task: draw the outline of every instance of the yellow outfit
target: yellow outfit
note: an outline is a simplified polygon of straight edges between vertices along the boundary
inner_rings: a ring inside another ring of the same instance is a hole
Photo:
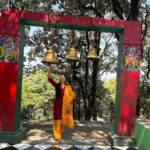
[[[73,101],[75,97],[74,92],[73,92],[71,87],[70,85],[66,85],[64,92],[63,98],[62,111],[62,119],[60,120],[53,120],[53,125],[54,139],[56,140],[60,140],[65,127],[72,128],[74,127],[73,112]],[[71,111],[68,112],[67,109],[68,111],[68,107],[71,107]]]

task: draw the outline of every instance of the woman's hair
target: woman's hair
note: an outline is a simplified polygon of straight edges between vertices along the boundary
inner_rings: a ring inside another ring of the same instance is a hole
[[[61,84],[59,82],[56,87],[56,97],[59,98],[60,97],[60,93],[61,87],[60,88]]]
[[[56,87],[56,97],[60,97],[61,85],[61,83],[59,82]],[[66,81],[66,77],[64,73],[60,73],[62,74],[59,74],[59,76],[64,75],[65,77],[65,85],[67,82]]]

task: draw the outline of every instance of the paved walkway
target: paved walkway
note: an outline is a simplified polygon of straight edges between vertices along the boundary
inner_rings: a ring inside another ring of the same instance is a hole
[[[109,146],[110,144],[110,140],[108,136],[108,131],[109,133],[112,129],[111,125],[107,123],[101,121],[95,122],[82,122],[76,121],[75,124],[75,128],[73,129],[66,129],[63,135],[62,142],[62,144],[79,145],[94,145]],[[26,129],[27,127],[27,131],[25,139],[20,142],[26,144],[55,144],[57,143],[53,140],[52,123],[53,122],[43,121],[23,121],[22,124]]]

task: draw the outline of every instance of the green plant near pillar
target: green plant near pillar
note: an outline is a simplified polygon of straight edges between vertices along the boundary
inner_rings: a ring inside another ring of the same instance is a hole
[[[138,120],[136,121],[135,132],[136,144],[139,149],[140,150],[150,150],[150,121],[145,121],[147,120],[143,121]]]

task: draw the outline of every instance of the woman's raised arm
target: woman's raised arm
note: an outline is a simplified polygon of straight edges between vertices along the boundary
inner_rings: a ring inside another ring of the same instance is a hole
[[[53,80],[50,70],[48,73],[48,80],[55,88],[57,85],[57,83]]]

